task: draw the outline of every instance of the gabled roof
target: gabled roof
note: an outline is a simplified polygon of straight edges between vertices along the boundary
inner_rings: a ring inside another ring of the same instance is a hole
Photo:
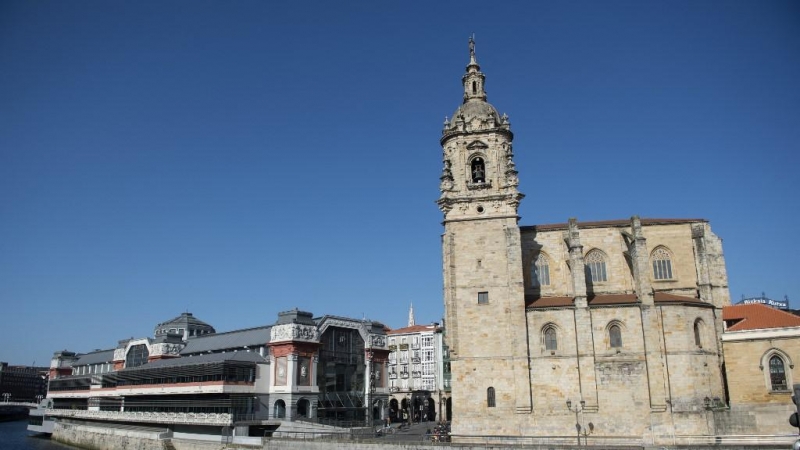
[[[237,351],[238,352],[217,353],[189,356],[185,356],[174,358],[165,358],[149,362],[140,366],[122,370],[125,372],[135,371],[158,368],[173,367],[218,363],[227,361],[264,363],[268,361],[257,352]]]
[[[784,311],[761,304],[746,304],[744,305],[737,305],[727,306],[723,308],[723,320],[726,324],[726,331],[730,332],[735,331],[782,328],[791,327],[800,327],[800,317]]]
[[[264,326],[260,327],[231,331],[231,332],[211,334],[203,336],[190,338],[187,343],[186,347],[180,352],[183,355],[210,352],[217,352],[230,349],[240,349],[246,346],[253,347],[266,345],[270,339],[270,334],[271,326]]]
[[[436,326],[430,325],[414,325],[406,327],[395,329],[387,332],[387,335],[407,334],[423,332],[435,332],[441,328]]]

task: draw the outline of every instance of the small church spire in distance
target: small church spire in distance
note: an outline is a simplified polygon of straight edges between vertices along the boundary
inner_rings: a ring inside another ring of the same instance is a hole
[[[415,322],[413,308],[413,303],[411,303],[410,306],[408,318],[408,326],[410,327],[415,325]]]

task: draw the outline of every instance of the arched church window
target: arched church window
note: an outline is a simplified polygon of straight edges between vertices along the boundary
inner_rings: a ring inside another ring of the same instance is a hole
[[[549,263],[546,255],[539,253],[534,263],[531,268],[532,269],[531,278],[533,286],[549,286],[550,282]]]
[[[487,406],[490,407],[494,407],[496,406],[495,397],[495,390],[492,386],[487,389]]]
[[[477,86],[475,81],[473,81],[472,84],[472,93],[475,94],[476,94],[477,90]]]
[[[701,331],[702,323],[703,322],[699,319],[695,321],[693,329],[694,330],[694,334],[695,344],[697,347],[702,348]]]
[[[773,391],[783,391],[788,390],[788,387],[785,369],[785,364],[782,358],[777,355],[773,355],[769,361],[769,367],[771,387]]]
[[[471,166],[472,182],[475,183],[484,183],[486,179],[485,170],[485,165],[483,159],[478,157],[472,160]]]
[[[652,258],[654,279],[659,280],[668,280],[673,278],[672,274],[671,259],[670,253],[664,247],[659,247],[654,250],[652,254]]]
[[[585,258],[585,263],[586,277],[593,282],[603,282],[607,281],[607,275],[605,257],[601,251],[597,250],[591,250]]]
[[[557,349],[557,335],[555,327],[551,326],[547,326],[544,331],[544,339],[545,349],[553,351]]]
[[[610,347],[613,348],[621,348],[622,346],[621,330],[619,325],[615,324],[609,327],[609,331]]]

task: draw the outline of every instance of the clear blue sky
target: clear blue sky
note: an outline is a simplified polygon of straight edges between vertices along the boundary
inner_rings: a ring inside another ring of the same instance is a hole
[[[487,2],[71,1],[7,1],[0,2],[0,359],[15,364],[47,364],[54,350],[86,351],[113,347],[120,338],[149,336],[155,324],[188,310],[222,331],[274,323],[277,312],[297,307],[314,313],[377,319],[392,327],[404,326],[411,301],[419,322],[438,321],[443,314],[440,245],[441,215],[436,206],[441,162],[441,123],[461,103],[461,78],[468,60],[467,38],[474,31],[490,102],[510,116],[522,191],[527,195],[520,209],[523,225],[564,222],[573,216],[583,221],[642,217],[707,218],[724,241],[732,299],[765,293],[800,308],[800,283],[798,275],[800,100],[800,3],[796,1],[651,1]]]

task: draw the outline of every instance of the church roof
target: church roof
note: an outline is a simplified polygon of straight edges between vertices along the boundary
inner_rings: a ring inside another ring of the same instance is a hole
[[[664,225],[694,223],[704,223],[709,222],[705,219],[697,218],[642,218],[641,221],[642,226],[655,225]],[[595,221],[583,222],[578,222],[578,226],[583,229],[592,228],[617,227],[629,227],[631,223],[631,219],[620,219],[618,220]],[[569,223],[557,223],[555,224],[546,224],[523,226],[519,228],[524,231],[528,230],[537,231],[548,231],[569,230]]]
[[[541,297],[533,295],[526,295],[525,299],[527,308],[547,308],[570,307],[574,305],[574,297],[563,296],[557,297]],[[622,305],[627,304],[634,304],[638,302],[638,297],[634,294],[599,294],[595,295],[587,295],[588,306]],[[654,295],[654,302],[662,304],[677,303],[702,305],[707,306],[712,306],[696,298],[676,295],[657,291]]]
[[[735,305],[723,307],[723,320],[726,324],[726,332],[764,329],[794,327],[800,327],[800,317],[794,315],[788,312],[760,304],[746,304],[742,305]]]

